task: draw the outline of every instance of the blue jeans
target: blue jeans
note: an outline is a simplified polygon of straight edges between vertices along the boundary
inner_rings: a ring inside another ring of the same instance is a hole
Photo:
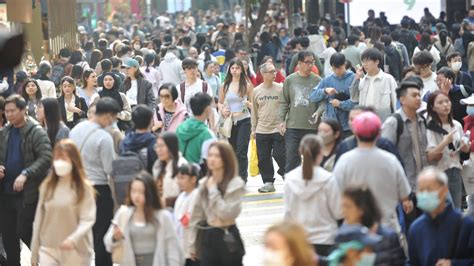
[[[457,168],[452,168],[445,170],[445,172],[448,177],[448,185],[450,194],[451,194],[453,206],[457,209],[461,209],[462,195],[462,181],[461,170]]]
[[[290,129],[292,128],[286,130],[285,136],[286,152],[286,161],[285,172],[287,173],[299,166],[301,163],[301,157],[299,153],[299,147],[301,139],[307,134],[316,134],[317,132],[316,130],[298,129]]]

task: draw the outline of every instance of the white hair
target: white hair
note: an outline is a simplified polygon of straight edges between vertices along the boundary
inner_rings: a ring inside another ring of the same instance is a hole
[[[427,166],[429,167],[425,167],[419,174],[418,177],[427,175],[434,178],[435,180],[444,185],[447,185],[448,183],[448,178],[445,172],[436,167],[432,166]]]

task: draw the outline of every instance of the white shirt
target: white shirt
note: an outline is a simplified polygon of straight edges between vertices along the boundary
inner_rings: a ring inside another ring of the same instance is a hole
[[[424,87],[423,86],[422,98],[428,93],[432,93],[438,90],[439,89],[436,83],[436,77],[437,77],[436,73],[432,72],[432,75],[429,77],[425,79],[426,78],[422,78]]]
[[[320,57],[324,59],[324,75],[327,76],[328,76],[334,73],[330,64],[330,59],[333,54],[337,53],[337,52],[333,47],[329,47],[324,50]]]
[[[368,90],[367,94],[366,103],[367,106],[374,106],[375,102],[375,99],[374,82],[377,75],[373,76],[366,75],[369,82]],[[381,72],[380,70],[379,74]]]
[[[191,254],[190,254],[188,249],[190,241],[190,229],[189,224],[190,220],[195,204],[195,200],[198,193],[198,189],[194,189],[191,193],[181,192],[176,201],[174,208],[174,213],[175,223],[177,231],[178,237],[180,238],[182,245],[186,258],[189,258]],[[187,220],[188,224],[186,227],[185,225]]]
[[[190,105],[190,99],[195,95],[203,91],[203,81],[199,79],[197,79],[197,80],[194,84],[190,85],[185,83],[185,94],[184,103],[187,109],[188,113],[192,113]],[[213,97],[213,95],[212,88],[211,88],[208,83],[207,94],[212,97]],[[181,96],[181,92],[180,85],[177,86],[178,92],[178,99],[182,100]]]
[[[131,80],[131,85],[130,89],[126,92],[126,95],[129,101],[129,104],[132,105],[137,105],[137,93],[138,91],[137,80]]]
[[[456,131],[453,137],[453,143],[455,151],[449,149],[449,146],[445,146],[443,150],[443,154],[441,160],[437,162],[437,166],[440,170],[444,171],[451,168],[456,168],[461,169],[462,167],[460,160],[460,151],[461,139],[463,135],[463,129],[461,124],[457,121],[453,120],[453,126],[447,124],[443,124],[442,128],[448,132]],[[432,149],[438,145],[442,141],[444,137],[442,134],[435,132],[431,130],[427,130],[427,140],[428,150]]]

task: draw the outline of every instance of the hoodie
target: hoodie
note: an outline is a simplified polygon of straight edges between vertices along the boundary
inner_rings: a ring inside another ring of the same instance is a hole
[[[340,210],[340,200],[341,194],[336,180],[331,173],[318,166],[314,166],[313,171],[313,179],[306,181],[303,178],[302,168],[301,166],[287,173],[284,184],[284,199],[285,219],[293,220],[303,225],[308,235],[308,240],[310,244],[329,245],[333,245],[336,232],[338,227],[337,220],[342,218],[342,214]]]
[[[151,174],[153,165],[157,158],[157,156],[154,150],[154,146],[156,143],[156,136],[149,132],[145,133],[137,133],[133,131],[127,133],[120,145],[120,154],[130,151],[132,152],[139,153],[143,148],[147,148],[147,162],[146,169]]]
[[[175,101],[176,105],[176,109],[174,113],[173,114],[168,126],[165,129],[165,125],[163,126],[164,131],[171,132],[175,132],[177,128],[186,118],[187,114],[187,110],[185,106],[180,100]],[[158,106],[158,112],[164,124],[165,113],[164,109],[163,104],[160,103]]]
[[[350,100],[350,87],[354,79],[355,75],[352,71],[348,71],[341,77],[339,77],[334,74],[325,77],[315,88],[312,92],[310,96],[310,101],[317,103],[323,101],[326,109],[325,118],[334,120],[338,121],[341,125],[343,130],[346,131],[350,130],[348,122],[349,111],[354,107],[354,103]],[[328,95],[324,89],[331,87],[336,88],[337,94],[335,95]],[[340,102],[340,107],[335,107],[330,103],[334,99],[338,99]]]
[[[207,151],[211,143],[216,141],[216,138],[214,134],[208,127],[205,123],[193,117],[185,121],[185,122],[178,126],[176,132],[179,142],[179,149],[183,156],[188,162],[193,163],[202,163],[202,160],[207,158]]]
[[[168,52],[165,56],[161,62],[159,66],[160,76],[162,78],[161,83],[162,84],[166,83],[179,84],[185,80],[184,72],[182,68],[182,63],[176,55],[172,52]]]

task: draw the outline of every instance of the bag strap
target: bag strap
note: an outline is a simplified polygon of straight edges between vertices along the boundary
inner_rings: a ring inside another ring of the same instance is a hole
[[[455,257],[456,247],[459,237],[461,228],[464,220],[464,217],[461,213],[461,216],[458,221],[455,225],[452,236],[449,243],[448,256],[447,258],[452,259]]]
[[[462,95],[466,98],[470,97],[469,96],[469,95],[466,90],[464,86],[465,85],[460,84],[460,86],[459,84]]]
[[[392,115],[396,118],[397,122],[397,126],[396,133],[397,134],[396,141],[396,146],[398,146],[398,143],[401,135],[402,135],[404,128],[404,122],[400,114],[399,113],[395,113]]]
[[[207,93],[208,87],[208,83],[205,81],[203,81],[202,86],[202,91],[203,93]]]
[[[180,83],[180,90],[182,103],[184,104],[185,96],[185,82],[181,82],[183,83]]]
[[[89,133],[86,137],[81,145],[79,150],[80,152],[80,154],[82,154],[82,150],[83,150],[85,144],[91,135],[93,135],[93,133],[94,133],[99,129],[97,128],[96,128],[91,131]]]

